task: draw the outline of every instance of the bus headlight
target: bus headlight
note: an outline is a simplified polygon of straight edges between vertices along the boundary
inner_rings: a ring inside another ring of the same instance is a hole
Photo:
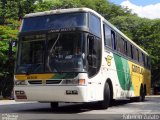
[[[15,80],[15,85],[27,85],[25,80],[17,80],[16,82]]]
[[[70,85],[68,84],[73,85],[84,85],[85,83],[85,79],[68,79],[70,80],[67,79],[65,80],[63,80],[61,84],[65,84]]]

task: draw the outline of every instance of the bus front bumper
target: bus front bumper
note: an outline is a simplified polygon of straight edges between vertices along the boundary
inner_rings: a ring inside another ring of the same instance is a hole
[[[15,100],[18,101],[32,101],[49,102],[89,102],[89,100],[87,98],[87,86],[15,86],[14,88],[14,92]]]

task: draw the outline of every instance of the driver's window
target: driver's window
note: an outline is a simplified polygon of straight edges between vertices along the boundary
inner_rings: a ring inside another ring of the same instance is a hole
[[[100,43],[100,39],[92,36],[88,37],[88,73],[89,77],[91,77],[97,73],[100,67],[101,59],[101,54]]]

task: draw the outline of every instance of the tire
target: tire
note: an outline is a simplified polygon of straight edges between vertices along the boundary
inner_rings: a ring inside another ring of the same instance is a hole
[[[135,99],[137,102],[143,102],[145,99],[145,95],[144,90],[142,85],[141,84],[140,92],[140,96]]]
[[[139,102],[143,102],[145,99],[145,95],[143,86],[141,86],[140,91]]]
[[[146,97],[147,93],[146,84],[145,86],[144,84],[144,94]]]
[[[51,102],[50,105],[52,110],[56,109],[57,107],[58,109],[58,102]]]
[[[110,88],[108,83],[106,81],[104,89],[104,100],[103,101],[99,101],[99,103],[98,104],[101,109],[107,109],[109,107],[110,103],[110,96],[111,98],[110,92]]]

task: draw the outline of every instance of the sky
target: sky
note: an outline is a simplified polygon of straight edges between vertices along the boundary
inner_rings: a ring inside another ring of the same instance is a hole
[[[108,0],[111,2],[122,6],[123,7],[127,7],[132,10],[132,12],[137,14],[139,17],[153,19],[160,18],[160,0]]]

